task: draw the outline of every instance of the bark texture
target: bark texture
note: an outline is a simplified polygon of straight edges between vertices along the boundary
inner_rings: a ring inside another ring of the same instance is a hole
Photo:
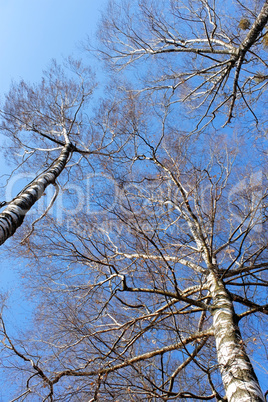
[[[243,56],[245,54],[256,41],[258,37],[264,28],[268,21],[268,1],[265,1],[265,2],[257,18],[249,32],[247,36],[241,45],[239,50],[243,53]]]
[[[42,196],[47,186],[55,182],[55,181],[66,165],[70,152],[72,148],[72,144],[67,144],[63,149],[60,155],[47,170],[42,173],[12,200],[0,215],[0,245],[2,245],[8,238],[12,236],[17,229],[22,224],[26,214],[40,197]]]
[[[260,401],[264,402],[264,398],[255,373],[245,350],[239,329],[232,301],[221,280],[212,272],[208,278],[211,293],[213,300],[213,304],[212,308],[214,332],[215,337],[218,360],[226,395],[228,402],[255,402]]]

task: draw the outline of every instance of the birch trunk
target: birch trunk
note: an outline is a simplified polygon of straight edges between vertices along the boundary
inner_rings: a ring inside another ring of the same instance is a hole
[[[218,362],[228,402],[254,402],[260,401],[264,402],[264,398],[255,373],[250,361],[245,350],[239,329],[236,316],[231,299],[222,281],[216,277],[215,273],[209,273],[208,280],[213,301],[212,310],[214,331],[215,336]]]
[[[70,152],[72,148],[72,144],[67,144],[63,149],[60,155],[47,170],[42,173],[11,201],[5,209],[0,215],[0,246],[10,237],[14,234],[17,229],[22,223],[26,214],[40,197],[42,196],[47,186],[55,182],[55,181],[66,165]]]
[[[242,54],[245,55],[245,54],[256,41],[258,37],[264,28],[268,21],[268,1],[266,0],[258,16],[249,32],[239,49]]]

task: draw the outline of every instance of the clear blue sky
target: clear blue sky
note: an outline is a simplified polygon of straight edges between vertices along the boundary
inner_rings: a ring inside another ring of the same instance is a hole
[[[100,17],[100,11],[105,5],[108,0],[0,0],[0,88],[1,100],[3,92],[7,92],[12,79],[16,81],[22,78],[26,80],[35,81],[39,79],[43,70],[47,67],[51,58],[59,59],[63,56],[68,56],[69,54],[78,53],[77,46],[87,35],[93,35],[96,27],[96,23]]]

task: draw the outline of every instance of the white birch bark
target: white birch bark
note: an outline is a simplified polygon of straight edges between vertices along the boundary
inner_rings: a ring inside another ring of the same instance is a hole
[[[268,1],[266,0],[258,16],[248,34],[243,42],[240,46],[239,50],[244,54],[248,51],[250,47],[254,44],[256,40],[264,28],[268,21]]]
[[[70,152],[72,148],[72,144],[68,143],[63,149],[60,155],[47,170],[42,173],[14,198],[8,205],[0,215],[0,246],[10,237],[14,234],[17,229],[22,223],[26,214],[40,197],[42,196],[47,186],[55,182],[55,181],[66,165]]]
[[[219,280],[213,272],[208,275],[208,282],[213,300],[213,303],[211,311],[213,316],[214,336],[215,336],[218,362],[228,402],[264,402],[264,398],[257,379],[256,375],[245,350],[239,329],[231,299],[221,280]]]

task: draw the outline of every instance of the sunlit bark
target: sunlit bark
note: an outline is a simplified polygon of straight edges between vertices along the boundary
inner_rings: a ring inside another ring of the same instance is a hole
[[[17,229],[22,223],[27,213],[36,202],[43,194],[48,185],[53,184],[64,168],[68,159],[73,145],[69,143],[63,149],[60,155],[47,170],[42,173],[11,201],[10,201],[5,209],[0,215],[0,245],[4,243],[7,239],[13,235]]]
[[[225,389],[228,402],[258,402],[265,401],[253,368],[244,347],[243,342],[238,325],[238,321],[235,313],[231,299],[222,282],[212,271],[207,279],[210,286],[210,291],[213,299],[213,303],[211,307],[213,318],[214,334],[220,371]]]

